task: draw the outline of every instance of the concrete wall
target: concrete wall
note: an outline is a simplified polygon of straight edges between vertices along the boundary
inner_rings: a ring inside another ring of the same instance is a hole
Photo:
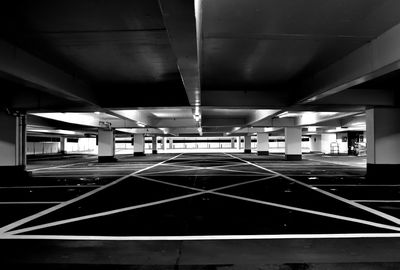
[[[336,140],[339,146],[339,153],[342,154],[348,154],[348,133],[346,132],[342,132],[340,133],[336,133]]]
[[[60,142],[28,142],[27,145],[27,155],[33,155],[50,154],[59,153],[60,151]]]
[[[327,133],[325,134],[321,134],[321,151],[326,154],[330,154],[331,152],[331,143],[335,143],[336,141],[336,134],[334,133]]]
[[[70,142],[66,142],[65,149],[66,153],[88,153],[97,154],[96,138],[79,138],[77,143]],[[61,149],[60,146],[60,142],[27,142],[27,155],[33,155],[54,154],[59,153]]]
[[[320,152],[322,151],[322,147],[321,143],[322,143],[321,139],[321,135],[312,135],[310,138],[309,147],[311,152]]]

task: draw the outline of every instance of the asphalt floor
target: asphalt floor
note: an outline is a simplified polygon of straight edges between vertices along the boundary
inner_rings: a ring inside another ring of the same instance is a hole
[[[239,249],[257,243],[257,254],[266,248],[264,244],[279,240],[280,245],[267,248],[271,255],[254,259],[254,245],[246,258],[240,253],[243,260],[253,260],[264,263],[285,262],[331,263],[338,260],[349,262],[397,262],[400,245],[400,179],[369,179],[365,177],[366,170],[360,159],[348,162],[342,158],[337,159],[318,155],[305,155],[302,161],[285,161],[283,155],[258,156],[254,154],[231,154],[225,153],[186,154],[163,154],[140,157],[121,155],[116,163],[98,163],[94,156],[77,156],[31,160],[28,167],[33,176],[22,181],[5,181],[0,184],[0,258],[11,263],[16,261],[41,263],[49,260],[53,263],[63,263],[67,259],[58,257],[71,249],[70,243],[79,243],[80,247],[87,245],[89,252],[96,252],[100,244],[104,250],[105,243],[121,243],[115,246],[115,254],[121,254],[121,245],[133,244],[128,248],[142,250],[146,255],[138,255],[136,261],[125,254],[119,256],[117,262],[141,264],[147,255],[156,264],[184,264],[186,251],[186,264],[233,263]],[[28,249],[18,253],[21,243],[27,246],[44,245],[43,250],[53,249],[61,252],[49,259],[41,253],[43,257]],[[209,255],[232,241],[228,252],[222,258]],[[93,255],[83,259],[77,256],[72,263],[93,263]],[[160,243],[167,243],[174,246],[161,248],[167,253],[151,253],[160,247]],[[274,254],[280,250],[296,254],[291,257]],[[115,261],[109,258],[106,264]],[[390,254],[383,256],[381,251]],[[148,243],[145,249],[142,243]]]

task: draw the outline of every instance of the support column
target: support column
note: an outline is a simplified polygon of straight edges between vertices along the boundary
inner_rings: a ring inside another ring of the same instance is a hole
[[[378,108],[366,110],[367,138],[367,174],[368,178],[373,178],[385,180],[395,179],[400,169],[400,109]]]
[[[173,149],[173,140],[170,136],[169,141],[169,149]]]
[[[236,136],[237,145],[236,146],[239,151],[241,148],[241,138],[239,135],[237,138]]]
[[[233,136],[231,139],[231,148],[234,149],[235,147],[235,139]]]
[[[25,169],[26,169],[26,115],[14,115],[1,111],[0,114],[0,121],[2,128],[0,135],[0,174],[12,180],[17,180],[22,177],[29,176]]]
[[[115,157],[115,137],[114,130],[109,130],[99,129],[98,132],[98,161],[99,163],[110,162],[114,162],[118,160]]]
[[[251,153],[251,137],[250,135],[246,135],[245,137],[244,135],[244,153]]]
[[[157,150],[157,136],[153,136],[152,139],[152,154],[156,154],[158,153]]]
[[[60,153],[64,155],[65,153],[66,155],[66,148],[67,138],[63,137],[60,137]]]
[[[260,155],[269,155],[269,134],[267,133],[257,133],[257,154]]]
[[[144,134],[134,134],[134,156],[144,156],[145,154],[145,141]]]
[[[162,137],[162,148],[164,151],[165,153],[167,142],[167,138],[166,137]]]
[[[294,128],[290,127],[292,128],[285,128],[285,156],[286,160],[293,161],[297,161],[302,160],[302,151],[301,147],[302,135],[302,129],[300,128]]]

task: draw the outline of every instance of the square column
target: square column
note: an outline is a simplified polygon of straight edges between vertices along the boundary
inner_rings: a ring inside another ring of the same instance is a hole
[[[251,137],[250,135],[246,135],[245,137],[244,135],[244,153],[251,153]]]
[[[240,137],[236,137],[236,141],[237,143],[236,147],[239,151],[241,147],[241,137],[239,136]]]
[[[269,133],[257,133],[257,154],[260,155],[269,155]]]
[[[99,163],[110,162],[114,162],[118,160],[115,157],[115,137],[114,130],[109,130],[99,129],[98,132],[98,161]]]
[[[367,146],[367,177],[372,178],[383,179],[387,180],[396,178],[400,168],[400,109],[378,108],[366,110]]]
[[[152,139],[152,154],[156,154],[158,153],[157,150],[157,136],[153,136]]]
[[[14,115],[1,111],[0,112],[0,122],[1,126],[0,139],[0,175],[13,178],[10,180],[17,180],[22,177],[28,176],[28,172],[26,172],[26,115]]]
[[[66,155],[66,148],[67,138],[63,137],[60,137],[60,153],[64,155],[65,153]]]
[[[167,137],[162,137],[162,148],[165,152],[166,148],[167,142]]]
[[[169,138],[169,149],[173,149],[173,139],[171,138]]]
[[[285,128],[285,156],[286,160],[293,161],[297,161],[302,160],[302,150],[301,146],[302,138],[302,130],[303,129],[295,127],[297,128],[289,127],[291,128]]]
[[[134,134],[134,156],[144,156],[145,154],[145,141],[144,134]]]
[[[235,138],[232,137],[231,140],[231,148],[234,149],[235,147]]]

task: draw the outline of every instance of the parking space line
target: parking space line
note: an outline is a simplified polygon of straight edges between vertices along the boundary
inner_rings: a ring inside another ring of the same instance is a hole
[[[396,224],[400,225],[400,219],[372,208],[366,206],[339,196],[318,188],[314,186],[310,185],[307,184],[290,177],[280,173],[271,170],[243,159],[235,156],[228,153],[225,154],[229,156],[230,156],[259,168],[275,174],[308,188],[315,191],[323,194],[330,197],[363,210],[375,215],[379,216]]]
[[[365,202],[380,203],[400,203],[400,200],[353,200],[351,201],[357,202],[361,202],[361,203]]]
[[[16,204],[14,205],[21,204],[58,204],[64,202],[62,201],[10,201],[6,202],[0,202],[0,205],[11,205]]]
[[[134,172],[124,176],[110,183],[93,190],[74,198],[47,209],[39,212],[35,214],[9,224],[5,226],[0,228],[0,235],[10,230],[20,226],[26,223],[55,211],[68,205],[74,203],[90,196],[96,193],[114,185],[130,177],[143,171],[148,170],[173,159],[178,157],[183,154],[179,154],[166,160],[160,162],[153,165]]]
[[[59,188],[95,188],[103,186],[101,185],[58,185],[52,186],[49,185],[45,186],[14,186],[4,187],[0,187],[0,189],[42,189]]]
[[[103,236],[81,235],[1,235],[0,239],[31,240],[37,239],[42,240],[76,240],[86,241],[84,240],[93,241],[199,241],[222,240],[263,240],[286,239],[348,239],[383,238],[400,238],[400,233],[343,233],[341,234],[291,234],[241,235],[199,235],[177,236]]]
[[[263,181],[277,177],[278,176],[272,176],[259,179],[255,180],[252,180],[227,186],[217,188],[209,190],[205,190],[192,187],[185,186],[161,181],[138,175],[134,176],[145,180],[173,186],[191,190],[198,191],[198,192],[166,199],[127,207],[111,210],[94,214],[87,215],[53,222],[34,226],[12,231],[7,232],[7,234],[17,234],[40,229],[46,228],[79,221],[99,217],[106,216],[119,213],[133,210],[148,207],[188,198],[200,195],[227,188],[242,185],[259,181]]]
[[[138,175],[136,177],[146,180],[159,183],[183,188],[198,191],[199,192],[158,201],[134,206],[117,209],[89,215],[73,218],[57,221],[8,232],[10,234],[18,234],[41,229],[79,221],[104,216],[156,205],[192,197],[207,194],[212,194],[250,202],[296,211],[311,214],[347,221],[389,230],[400,231],[399,227],[378,223],[360,219],[344,216],[296,207],[275,203],[253,199],[245,197],[239,196],[218,192],[220,190],[266,180],[278,177],[278,175],[263,178],[244,182],[207,190],[162,181]]]

